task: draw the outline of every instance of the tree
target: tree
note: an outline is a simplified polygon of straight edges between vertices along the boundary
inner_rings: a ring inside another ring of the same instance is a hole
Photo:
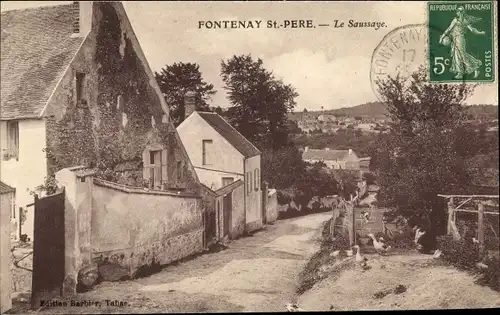
[[[308,111],[305,107],[303,111],[305,113],[307,113]]]
[[[290,145],[276,150],[268,149],[262,152],[262,176],[263,180],[268,182],[270,187],[281,189],[289,188],[296,185],[301,180],[306,169],[306,164],[302,159],[301,152],[294,146]]]
[[[229,99],[232,105],[228,110],[229,121],[241,134],[262,149],[270,148],[277,149],[286,146],[288,137],[286,127],[287,113],[293,110],[296,104],[295,99],[298,95],[294,88],[275,78],[272,72],[265,69],[261,59],[254,60],[250,55],[234,56],[226,61],[221,61],[221,76],[225,84]]]
[[[459,194],[471,183],[459,148],[474,140],[458,136],[458,132],[465,120],[464,102],[473,91],[473,87],[465,85],[441,84],[430,84],[427,79],[425,69],[420,69],[407,80],[397,77],[378,82],[379,92],[386,104],[391,120],[388,134],[376,141],[377,150],[372,161],[377,172],[377,180],[380,185],[379,200],[387,206],[394,207],[404,214],[427,215],[433,210],[435,214],[443,215],[442,200],[436,195],[450,193]]]
[[[170,115],[175,127],[184,120],[185,107],[184,109],[184,96],[189,91],[195,91],[197,96],[196,105],[197,110],[209,110],[208,102],[216,92],[213,85],[208,83],[203,80],[202,75],[199,69],[199,65],[195,63],[185,63],[181,62],[166,66],[159,72],[155,72],[155,76],[166,102],[170,108]]]

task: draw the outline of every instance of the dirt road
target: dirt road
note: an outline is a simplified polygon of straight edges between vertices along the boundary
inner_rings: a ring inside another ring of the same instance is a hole
[[[447,265],[438,260],[434,260],[431,255],[423,255],[416,253],[408,252],[406,253],[395,253],[388,256],[381,256],[374,254],[366,255],[370,269],[365,271],[355,266],[354,259],[347,259],[348,266],[340,274],[336,273],[316,284],[313,288],[301,295],[297,302],[303,310],[314,311],[387,310],[420,310],[441,309],[496,308],[500,307],[500,294],[487,287],[481,286],[474,283],[474,277],[466,272]]]
[[[285,306],[294,296],[298,275],[309,258],[319,247],[319,239],[323,222],[329,219],[330,213],[323,213],[280,221],[249,237],[241,238],[230,243],[228,248],[220,252],[203,255],[191,260],[170,266],[151,276],[135,280],[111,283],[107,282],[99,284],[94,290],[79,295],[75,300],[81,301],[100,302],[100,306],[57,306],[40,309],[39,313],[73,314],[78,313],[130,313],[187,312],[286,311]]]

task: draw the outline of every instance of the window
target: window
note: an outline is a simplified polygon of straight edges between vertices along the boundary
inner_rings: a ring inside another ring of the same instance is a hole
[[[222,177],[222,187],[224,187],[228,185],[234,181],[234,178],[232,177]]]
[[[202,140],[202,164],[205,165],[211,165],[213,161],[212,160],[212,151],[213,141],[211,140]]]
[[[7,153],[6,151],[7,158],[11,158],[13,157],[18,158],[19,154],[19,126],[18,121],[8,121],[7,124]]]
[[[247,192],[249,195],[252,189],[252,173],[251,171],[247,173]]]
[[[167,155],[166,150],[156,149],[151,149],[143,152],[143,178],[149,188],[158,189],[164,189],[167,182]]]
[[[85,74],[83,73],[77,72],[75,77],[76,79],[76,95],[77,105],[86,104],[85,95]]]
[[[254,171],[254,187],[255,191],[258,191],[260,186],[260,173],[258,168],[257,167]]]

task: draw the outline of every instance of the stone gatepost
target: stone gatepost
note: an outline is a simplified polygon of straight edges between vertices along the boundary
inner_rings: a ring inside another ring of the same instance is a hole
[[[79,166],[60,170],[55,175],[58,185],[65,188],[65,277],[63,285],[63,296],[69,297],[76,294],[77,285],[79,277],[79,272],[82,268],[89,269],[88,267],[92,265],[91,256],[91,223],[92,205],[93,171],[83,166]]]

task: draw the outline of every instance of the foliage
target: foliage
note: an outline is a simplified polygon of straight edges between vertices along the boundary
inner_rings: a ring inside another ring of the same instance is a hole
[[[184,96],[189,91],[194,91],[196,94],[196,108],[199,110],[210,111],[208,102],[216,92],[213,85],[208,83],[203,80],[202,75],[199,69],[199,65],[195,63],[187,63],[179,62],[171,65],[167,65],[158,72],[155,72],[156,79],[165,98],[166,103],[169,105],[171,118],[176,127],[185,119]]]
[[[496,291],[500,291],[500,259],[497,257],[489,257],[484,260],[484,262],[488,267],[478,278],[475,282],[481,285],[487,286]]]
[[[333,174],[334,178],[338,183],[338,193],[345,199],[350,199],[350,196],[355,194],[358,189],[357,184],[357,180],[359,179],[359,175],[357,171],[343,170],[335,170]]]
[[[30,192],[32,195],[38,193],[44,192],[47,195],[51,195],[56,193],[58,186],[58,184],[55,178],[55,175],[50,175],[46,177],[45,176],[44,184],[40,185],[35,188],[35,191]]]
[[[303,206],[307,206],[312,197],[316,196],[320,198],[329,195],[333,195],[339,193],[339,188],[340,186],[335,177],[322,167],[322,166],[317,165],[309,167],[298,184],[297,187],[303,194],[305,198]]]
[[[371,185],[376,183],[376,175],[374,173],[370,172],[364,172],[362,176],[364,180],[365,180],[367,185]]]
[[[270,187],[280,189],[288,188],[296,185],[305,172],[305,163],[302,159],[301,152],[294,146],[287,146],[276,150],[268,149],[262,153],[262,172],[263,180],[268,182]]]
[[[469,177],[464,165],[463,152],[464,141],[473,141],[473,139],[465,139],[457,135],[456,130],[463,125],[465,114],[463,103],[474,89],[469,86],[446,84],[435,85],[427,83],[425,69],[421,69],[412,75],[411,79],[406,81],[398,77],[379,82],[379,91],[386,103],[388,112],[391,119],[390,133],[377,141],[378,150],[374,153],[373,164],[378,172],[378,181],[381,187],[379,198],[384,205],[396,207],[400,211],[423,213],[441,207],[441,201],[437,194],[444,193],[460,193],[469,181]]]
[[[276,150],[286,146],[288,137],[286,128],[288,112],[292,111],[296,104],[295,99],[298,95],[295,89],[290,85],[285,84],[274,77],[273,73],[265,69],[261,59],[254,60],[250,55],[240,55],[221,62],[221,76],[225,84],[225,88],[228,92],[228,97],[232,105],[228,110],[230,123],[245,137],[262,149],[271,148]]]
[[[106,179],[116,179],[115,166],[124,162],[142,160],[142,152],[149,139],[153,123],[159,133],[168,128],[168,124],[161,123],[164,113],[160,105],[160,98],[150,85],[146,70],[138,57],[128,36],[121,28],[120,20],[112,4],[100,1],[96,5],[103,15],[97,27],[96,34],[96,50],[93,62],[99,66],[96,73],[89,71],[85,77],[84,92],[81,100],[75,100],[72,93],[62,95],[68,105],[63,117],[57,121],[53,118],[47,118],[48,145],[46,151],[49,167],[48,173],[51,174],[63,168],[78,165],[83,165],[98,169],[97,176]]]

